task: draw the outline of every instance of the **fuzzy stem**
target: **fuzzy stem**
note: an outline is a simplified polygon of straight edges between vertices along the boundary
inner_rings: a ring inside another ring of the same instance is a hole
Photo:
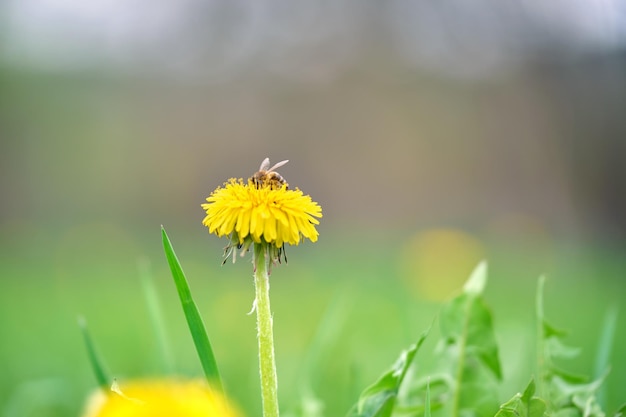
[[[254,244],[255,259],[254,260],[254,276],[256,295],[256,304],[259,356],[260,375],[263,413],[263,417],[278,417],[279,413],[277,391],[277,378],[274,353],[272,316],[270,307],[269,288],[269,270],[268,247],[266,243]]]

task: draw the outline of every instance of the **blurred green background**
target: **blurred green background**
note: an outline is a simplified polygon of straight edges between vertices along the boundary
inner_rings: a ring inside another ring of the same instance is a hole
[[[303,3],[201,1],[167,2],[43,2],[13,0],[0,4],[0,416],[77,416],[95,384],[76,321],[84,316],[111,373],[121,380],[173,373],[197,377],[201,373],[161,248],[160,224],[168,231],[204,317],[228,391],[250,417],[260,411],[254,318],[248,315],[253,297],[250,260],[220,266],[223,242],[203,230],[201,202],[228,177],[249,177],[267,155],[273,162],[290,159],[280,174],[320,203],[324,211],[318,243],[286,248],[290,264],[277,267],[271,276],[281,407],[295,411],[307,392],[325,402],[325,416],[344,415],[363,387],[375,379],[432,321],[441,303],[456,292],[479,260],[487,259],[491,269],[486,301],[492,306],[505,374],[502,401],[523,388],[530,377],[535,286],[539,275],[547,274],[546,313],[553,323],[571,331],[571,344],[583,347],[581,359],[563,366],[591,376],[606,311],[619,306],[626,293],[626,203],[624,158],[626,154],[626,34],[623,4],[616,0],[548,9],[542,1],[465,3],[352,1]],[[139,278],[138,263],[148,260],[162,301],[175,369],[167,369],[158,352]],[[624,401],[626,333],[619,313],[604,400],[609,413]],[[416,359],[426,362],[433,345],[427,345]]]

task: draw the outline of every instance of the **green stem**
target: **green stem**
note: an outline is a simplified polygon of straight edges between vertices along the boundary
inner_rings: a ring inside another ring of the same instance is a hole
[[[256,305],[259,354],[259,360],[261,387],[263,414],[264,417],[279,417],[277,390],[277,378],[274,352],[272,316],[270,307],[269,288],[269,270],[268,247],[266,243],[254,244],[255,260],[254,278],[256,293]]]

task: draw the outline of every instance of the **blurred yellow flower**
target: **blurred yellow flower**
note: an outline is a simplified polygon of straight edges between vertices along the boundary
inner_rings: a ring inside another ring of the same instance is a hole
[[[205,382],[201,380],[146,380],[129,382],[118,388],[115,384],[110,393],[99,390],[93,394],[89,400],[83,417],[208,417],[240,417],[241,415],[220,393],[210,390]]]
[[[479,239],[459,229],[437,228],[422,231],[416,234],[406,242],[400,258],[400,265],[402,269],[402,275],[411,289],[419,297],[435,301],[441,301],[447,299],[456,291],[463,286],[468,272],[485,256],[485,248]]]
[[[231,179],[222,187],[218,187],[206,200],[202,207],[207,212],[203,222],[210,232],[220,237],[230,235],[232,244],[249,247],[251,243],[266,243],[278,248],[282,247],[284,243],[298,245],[303,238],[307,238],[314,242],[318,239],[318,233],[315,226],[319,224],[318,218],[322,217],[321,207],[308,196],[298,189],[294,190],[288,189],[286,185],[280,187],[266,186],[257,186],[251,179],[246,183],[242,180]]]

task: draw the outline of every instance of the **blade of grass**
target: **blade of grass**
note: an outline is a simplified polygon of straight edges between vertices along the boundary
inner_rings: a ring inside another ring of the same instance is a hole
[[[193,299],[184,273],[164,228],[161,227],[162,240],[166,257],[172,273],[186,319],[201,363],[207,380],[211,386],[215,387],[222,391],[222,384],[221,379],[211,345],[202,319],[195,303]]]
[[[78,324],[84,340],[88,356],[90,362],[99,387],[106,392],[108,392],[111,385],[111,379],[108,375],[99,356],[96,351],[95,344],[88,330],[86,321],[82,316],[78,318]]]
[[[616,331],[616,327],[618,312],[617,305],[613,305],[606,312],[603,322],[602,331],[600,336],[594,369],[594,378],[599,378],[610,367],[609,363],[612,349],[614,336]],[[609,385],[605,383],[600,388],[597,393],[598,402],[603,408],[606,407],[606,393]]]
[[[535,373],[537,376],[536,389],[540,398],[545,398],[545,386],[544,382],[545,374],[545,357],[544,334],[545,323],[543,299],[545,282],[546,278],[543,275],[539,277],[537,286],[535,311],[536,317],[536,368]]]
[[[430,378],[427,382],[426,390],[426,394],[424,408],[424,417],[431,417],[431,413],[430,394]]]
[[[174,364],[170,346],[168,339],[158,295],[154,284],[153,275],[151,274],[149,261],[146,259],[140,259],[138,262],[138,270],[147,307],[152,327],[160,352],[161,361],[164,365],[164,371],[170,374],[174,372]]]

